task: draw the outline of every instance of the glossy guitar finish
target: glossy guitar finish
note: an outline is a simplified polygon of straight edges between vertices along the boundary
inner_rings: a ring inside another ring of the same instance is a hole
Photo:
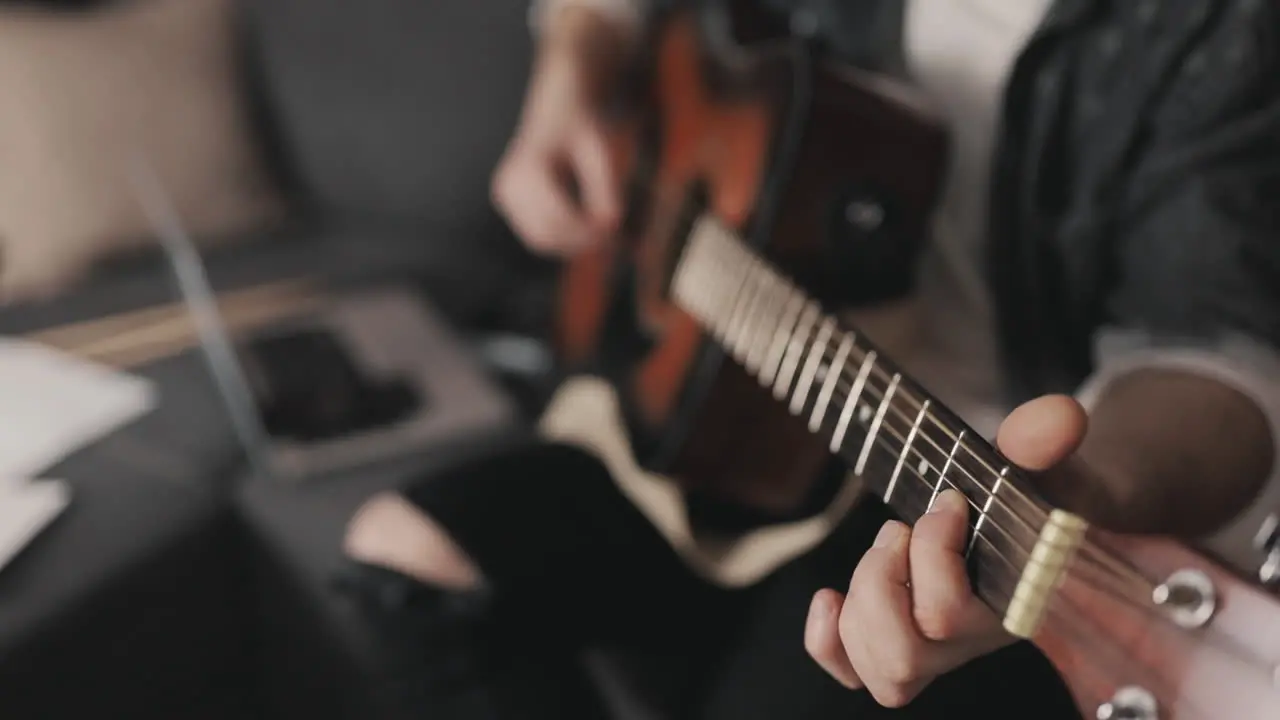
[[[1156,590],[1143,596],[1151,582],[1127,590],[1117,577],[1103,583],[1098,565],[1081,559],[1058,587],[1053,614],[1033,639],[1064,677],[1082,709],[1101,718],[1163,718],[1167,720],[1270,720],[1280,717],[1280,605],[1275,598],[1172,541],[1118,537],[1093,530],[1091,540],[1131,566],[1142,577],[1154,580]],[[1182,591],[1166,595],[1161,584],[1172,579],[1176,587],[1184,577]],[[1153,703],[1155,714],[1143,714],[1147,702]],[[1211,597],[1195,588],[1212,588]],[[1173,617],[1186,617],[1181,626]]]
[[[655,24],[654,53],[635,100],[641,111],[617,126],[614,158],[633,180],[632,217],[620,237],[573,260],[563,274],[555,346],[567,366],[601,372],[618,386],[632,446],[641,463],[693,489],[785,513],[798,505],[829,458],[823,446],[710,342],[693,318],[666,297],[672,264],[691,219],[705,207],[748,235],[767,256],[805,282],[820,298],[836,300],[844,289],[872,286],[877,278],[854,278],[836,269],[890,268],[890,261],[839,258],[836,253],[873,249],[881,254],[912,253],[921,245],[945,160],[946,140],[937,125],[890,103],[849,76],[831,68],[806,66],[802,53],[787,45],[771,45],[746,54],[727,43],[707,44],[700,20],[681,14]],[[855,238],[857,228],[838,223],[860,192],[881,206],[880,238]],[[892,150],[911,146],[909,155]]]

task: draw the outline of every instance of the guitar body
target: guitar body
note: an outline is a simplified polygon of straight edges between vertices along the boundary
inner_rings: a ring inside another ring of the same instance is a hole
[[[723,33],[717,44],[702,17],[680,13],[659,20],[630,109],[616,127],[613,141],[614,161],[631,183],[630,215],[616,238],[574,259],[563,273],[555,343],[561,360],[570,367],[588,368],[614,382],[633,451],[643,466],[675,479],[683,488],[774,512],[792,512],[802,503],[831,458],[825,446],[712,342],[693,318],[668,299],[668,283],[691,222],[700,212],[711,212],[749,238],[755,247],[831,307],[884,303],[906,296],[945,164],[946,140],[942,129],[924,113],[871,88],[868,78],[812,62],[796,45],[764,43],[748,50]],[[749,19],[733,18],[735,36],[748,32]]]

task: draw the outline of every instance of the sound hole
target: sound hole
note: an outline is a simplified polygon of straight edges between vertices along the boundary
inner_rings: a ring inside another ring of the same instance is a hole
[[[899,204],[892,194],[872,184],[859,182],[846,185],[832,200],[828,217],[828,235],[832,256],[829,271],[837,276],[828,278],[827,287],[839,288],[840,302],[851,305],[866,305],[900,298],[909,292],[913,283],[921,247],[918,237],[905,229]]]

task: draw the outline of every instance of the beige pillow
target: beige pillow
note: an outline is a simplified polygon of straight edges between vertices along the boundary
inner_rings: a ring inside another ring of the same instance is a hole
[[[16,8],[0,9],[0,279],[0,292],[7,301],[51,295],[85,274],[95,261],[114,252],[156,243],[128,178],[130,159],[142,154],[161,179],[192,234],[205,244],[220,241],[280,216],[282,205],[267,178],[252,141],[236,73],[233,0],[133,0],[108,4],[102,9],[78,14]]]

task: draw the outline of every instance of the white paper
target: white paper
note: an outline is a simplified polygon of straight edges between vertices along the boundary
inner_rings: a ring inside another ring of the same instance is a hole
[[[5,479],[0,481],[0,570],[4,567],[68,506],[71,495],[69,485],[60,480],[17,481]]]
[[[0,478],[33,478],[71,454],[99,439],[150,410],[156,404],[156,392],[149,382],[35,343],[11,338],[0,338]]]

